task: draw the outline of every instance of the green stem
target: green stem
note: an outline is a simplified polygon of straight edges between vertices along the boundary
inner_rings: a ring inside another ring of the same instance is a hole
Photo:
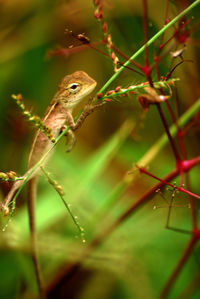
[[[196,5],[200,4],[200,0],[196,0],[188,7],[184,10],[166,25],[156,34],[144,45],[135,53],[133,54],[129,60],[124,63],[124,66],[121,67],[118,72],[113,75],[101,89],[98,93],[102,93],[119,75],[124,69],[126,66],[130,64],[131,60],[133,60],[144,51],[145,47],[150,45],[169,28],[175,23],[183,16],[193,9]],[[69,127],[67,127],[58,137],[55,142],[52,146],[47,152],[35,165],[29,172],[23,183],[18,190],[15,195],[13,199],[13,206],[15,206],[15,203],[18,196],[31,175],[42,163],[45,159],[49,153],[56,145],[62,137],[66,134],[69,129]]]
[[[135,164],[139,167],[144,167],[151,163],[152,161],[164,147],[168,142],[168,138],[166,134],[163,134],[153,146],[148,150],[144,156],[133,165],[133,169],[129,170],[126,174],[124,178],[107,197],[105,201],[106,205],[102,207],[102,209],[97,216],[96,214],[97,223],[99,223],[99,219],[103,218],[110,209],[113,203],[117,201],[127,189],[129,186],[134,180],[138,175],[138,172],[135,172]],[[199,99],[178,119],[177,124],[181,127],[185,126],[189,121],[200,109],[200,99]],[[175,137],[177,132],[177,126],[173,124],[169,129],[170,132],[172,137]],[[132,175],[129,174],[132,173]]]
[[[131,56],[129,60],[127,60],[121,68],[115,73],[114,74],[105,84],[99,91],[98,93],[102,93],[105,89],[109,87],[111,83],[115,80],[124,69],[127,66],[131,63],[131,60],[133,60],[143,52],[146,49],[144,48],[149,46],[159,37],[168,29],[179,20],[186,14],[196,6],[199,4],[200,4],[200,0],[196,0],[189,6],[178,15],[172,20],[167,24],[159,31],[145,44],[136,52]]]
[[[150,149],[137,163],[138,166],[143,166],[143,167],[150,163],[153,159],[163,147],[167,144],[168,140],[166,134],[165,134],[160,137],[160,138]],[[51,149],[49,149],[45,155],[41,158],[29,172],[23,183],[18,190],[13,199],[13,205],[15,205],[16,200],[21,191],[31,175],[42,163],[48,155],[50,151],[54,148],[61,138],[65,135],[69,128],[68,126],[58,137],[56,140],[55,144],[53,144]],[[196,101],[194,105],[189,108],[181,117],[178,121],[179,126],[184,126],[193,116],[199,109],[200,111],[200,99]],[[170,132],[172,137],[174,137],[177,132],[177,129],[175,125],[170,126]],[[129,175],[127,177],[126,175],[127,182],[131,180],[132,182],[133,177]]]
[[[63,203],[72,219],[72,220],[77,228],[79,232],[83,243],[85,243],[84,233],[84,229],[82,228],[77,220],[77,216],[74,216],[72,211],[71,210],[70,206],[66,201],[64,197],[64,192],[58,189],[57,184],[57,182],[53,179],[50,176],[45,170],[42,166],[41,169],[46,177],[47,177],[48,181],[53,187],[55,190],[59,195]]]
[[[113,97],[122,95],[128,93],[132,91],[136,91],[140,89],[145,89],[145,88],[150,86],[150,84],[140,84],[142,85],[138,85],[126,88],[126,89],[121,88],[119,92],[113,92],[112,94],[103,96],[102,97],[98,99],[100,101],[104,99],[112,98]],[[174,82],[180,80],[176,78],[174,79],[170,79],[166,81],[160,81],[154,82],[154,87],[156,88],[165,87],[169,88],[167,84],[167,83],[170,84],[170,82]]]
[[[168,141],[166,134],[163,134],[163,135],[151,148],[137,163],[138,166],[144,166],[148,164],[167,143]],[[15,195],[13,199],[13,206],[15,206],[15,203],[18,196],[25,185],[29,178],[36,169],[41,166],[43,162],[46,158],[50,152],[67,132],[70,128],[68,126],[57,138],[55,142],[52,146],[36,164],[30,169],[29,173],[26,178],[25,178],[23,183],[18,190]],[[193,106],[190,107],[181,117],[177,122],[180,126],[184,126],[200,108],[200,99],[198,99]],[[175,125],[170,126],[170,132],[172,137],[174,137],[177,132],[177,129]],[[128,181],[133,179],[130,175],[126,177],[129,177]]]
[[[42,165],[43,162],[51,151],[56,145],[60,140],[67,132],[70,128],[69,125],[57,138],[54,144],[52,144],[52,146],[43,156],[29,171],[28,175],[25,178],[23,183],[17,191],[14,197],[12,202],[12,206],[15,207],[16,200],[19,195],[21,191],[24,187],[29,178],[36,170],[38,168]]]

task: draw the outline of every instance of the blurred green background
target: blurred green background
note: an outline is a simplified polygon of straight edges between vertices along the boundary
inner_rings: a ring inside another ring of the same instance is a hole
[[[100,42],[103,38],[100,24],[94,17],[94,7],[92,1],[86,0],[53,0],[14,0],[8,1],[0,0],[0,67],[0,143],[1,171],[15,170],[21,176],[26,170],[28,153],[35,129],[24,119],[16,105],[11,98],[11,94],[23,93],[25,106],[34,113],[42,116],[63,77],[77,70],[85,71],[98,82],[97,91],[113,74],[112,61],[94,50],[81,45],[79,41],[66,33],[66,29],[72,30],[74,34],[85,33],[93,43],[97,42],[102,50],[107,51]],[[164,132],[156,109],[152,105],[147,114],[143,111],[135,96],[131,95],[108,104],[88,117],[82,127],[76,133],[77,143],[71,154],[66,154],[66,140],[60,141],[53,156],[46,168],[51,174],[64,188],[67,202],[71,204],[72,211],[85,231],[86,244],[92,237],[97,229],[101,231],[128,207],[130,203],[139,198],[156,181],[144,175],[139,177],[121,197],[117,193],[109,203],[110,195],[132,165],[137,162]],[[168,207],[161,195],[157,194],[147,204],[114,232],[109,238],[89,259],[62,298],[83,298],[158,298],[162,289],[177,263],[189,239],[189,235],[166,230]],[[86,245],[79,239],[77,230],[59,197],[43,176],[41,176],[39,186],[37,202],[37,226],[39,238],[38,244],[43,275],[46,284],[56,277],[56,272],[62,265],[73,262]],[[0,298],[28,298],[36,293],[35,278],[29,251],[29,233],[26,206],[26,189],[18,198],[15,214],[5,232],[1,232],[0,251]],[[144,42],[143,33],[142,1],[104,1],[104,11],[115,45],[128,55],[132,55]],[[184,59],[191,59],[194,63],[184,63],[172,76],[180,78],[176,91],[179,96],[181,114],[198,99],[200,93],[199,78],[199,51],[198,28],[199,7],[191,13],[195,18],[191,26],[191,35],[184,55]],[[183,270],[170,294],[170,298],[199,298],[199,249],[198,245]],[[186,207],[188,197],[178,193],[175,198],[176,204],[182,206],[173,209],[170,221],[174,228],[191,229],[190,210]],[[150,171],[161,178],[174,168],[174,158],[168,144],[150,164]],[[164,26],[165,1],[151,0],[149,4],[149,35],[151,36]],[[147,80],[127,68],[113,83],[110,89],[120,85],[126,87]],[[185,138],[189,158],[199,154],[199,127],[194,125]],[[193,192],[199,193],[199,167],[191,171],[191,184]],[[169,5],[170,19],[185,7],[179,5],[181,1],[171,1]],[[161,75],[165,75],[170,70],[171,56],[167,56],[160,65]],[[66,55],[51,55],[52,51],[61,48],[67,48],[71,45],[75,47]],[[1,201],[11,186],[11,183],[1,183]],[[173,194],[166,189],[162,195],[169,201]],[[3,228],[7,220],[1,215],[1,227]],[[144,59],[142,55],[136,62],[143,63]],[[151,46],[150,51],[151,59],[154,50]],[[189,293],[193,297],[183,297]],[[171,123],[169,114],[166,119]],[[170,36],[171,28],[166,36]],[[190,1],[184,1],[188,6]]]

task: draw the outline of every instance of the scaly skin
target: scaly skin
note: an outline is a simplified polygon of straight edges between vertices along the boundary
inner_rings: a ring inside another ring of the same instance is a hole
[[[75,124],[72,115],[73,108],[89,94],[93,91],[96,86],[96,82],[83,71],[77,71],[72,74],[64,77],[60,84],[57,92],[53,98],[44,115],[43,120],[46,126],[50,127],[55,138],[59,135],[62,127],[66,124],[70,126],[72,130],[77,128],[77,124]],[[31,252],[36,274],[37,282],[41,298],[44,298],[43,286],[39,267],[36,242],[35,223],[35,204],[38,169],[29,177],[28,196],[28,201],[29,221],[31,236]],[[35,134],[31,148],[28,161],[28,170],[24,176],[25,177],[27,176],[29,171],[42,157],[53,145],[49,139],[39,130]],[[11,201],[17,189],[23,184],[23,180],[14,183],[1,208],[2,210],[7,211],[9,202]],[[49,155],[43,165],[48,161]]]
[[[43,121],[46,125],[52,129],[52,132],[55,138],[59,135],[61,129],[64,125],[66,123],[73,129],[75,126],[72,115],[73,108],[89,94],[92,92],[96,85],[96,81],[89,77],[85,72],[81,71],[77,71],[70,75],[65,76],[61,82],[57,92],[50,103],[43,117]],[[23,177],[27,176],[29,171],[41,158],[53,145],[49,139],[39,130],[36,133],[32,143],[28,161],[28,170]],[[12,199],[17,189],[22,185],[23,181],[15,181],[10,191],[6,197],[1,207],[1,210],[6,211],[9,203]],[[29,177],[29,180],[37,175],[38,169]],[[74,83],[77,84],[77,90],[69,87]],[[48,156],[44,163],[46,163],[50,156]]]

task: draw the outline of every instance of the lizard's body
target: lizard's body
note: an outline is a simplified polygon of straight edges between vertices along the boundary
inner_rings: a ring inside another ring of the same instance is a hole
[[[66,122],[73,130],[74,123],[72,115],[73,108],[82,100],[89,94],[90,94],[95,87],[97,83],[85,73],[81,71],[77,71],[71,75],[66,76],[62,81],[57,92],[54,97],[47,109],[44,115],[43,120],[44,124],[48,127],[50,127],[55,138],[59,135],[61,129]],[[38,130],[33,141],[30,152],[29,156],[28,165],[28,169],[34,166],[40,159],[48,150],[52,145],[51,141],[39,130]],[[70,84],[73,87],[74,84],[79,84],[77,88],[81,88],[76,92],[74,88],[74,90],[69,88]]]
[[[78,71],[70,75],[65,76],[62,81],[59,87],[58,91],[53,98],[46,111],[42,120],[52,131],[55,138],[59,135],[61,129],[66,122],[73,130],[74,125],[75,126],[72,115],[73,108],[86,96],[92,92],[96,85],[96,81],[89,77],[86,73],[81,71]],[[32,144],[28,160],[28,170],[23,177],[25,178],[28,174],[30,169],[36,164],[49,149],[53,144],[48,137],[46,137],[39,129],[35,135]],[[23,184],[23,180],[15,182],[12,187],[10,191],[5,199],[1,209],[6,210],[10,201],[12,200],[13,196],[18,188]],[[78,91],[69,88],[72,84],[77,84]],[[29,178],[29,180],[34,177],[38,172],[38,168]],[[49,157],[48,156],[43,163],[46,163]]]
[[[85,73],[81,71],[78,71],[63,78],[58,90],[47,109],[42,120],[47,127],[51,128],[53,134],[55,138],[59,135],[61,129],[66,122],[72,129],[76,128],[72,115],[73,108],[90,93],[92,92],[96,85],[96,81],[91,78]],[[37,252],[36,248],[34,214],[38,169],[29,177],[28,196],[28,200],[29,220],[32,243],[32,255],[35,267],[38,284],[40,291],[40,295],[42,292],[42,286],[37,257]],[[28,170],[24,176],[25,177],[28,175],[29,171],[43,156],[53,145],[47,136],[39,130],[35,134],[31,148],[28,161]],[[23,181],[16,181],[14,184],[6,198],[2,207],[5,211],[17,189],[22,185]],[[45,159],[44,163],[46,163],[49,156]]]

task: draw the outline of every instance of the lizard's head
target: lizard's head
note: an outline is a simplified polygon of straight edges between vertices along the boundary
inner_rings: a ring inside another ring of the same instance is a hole
[[[65,76],[61,83],[59,87],[60,99],[61,102],[64,107],[66,105],[67,108],[72,108],[86,96],[92,92],[96,86],[97,82],[84,72],[82,71],[77,71],[73,73],[73,74]]]

